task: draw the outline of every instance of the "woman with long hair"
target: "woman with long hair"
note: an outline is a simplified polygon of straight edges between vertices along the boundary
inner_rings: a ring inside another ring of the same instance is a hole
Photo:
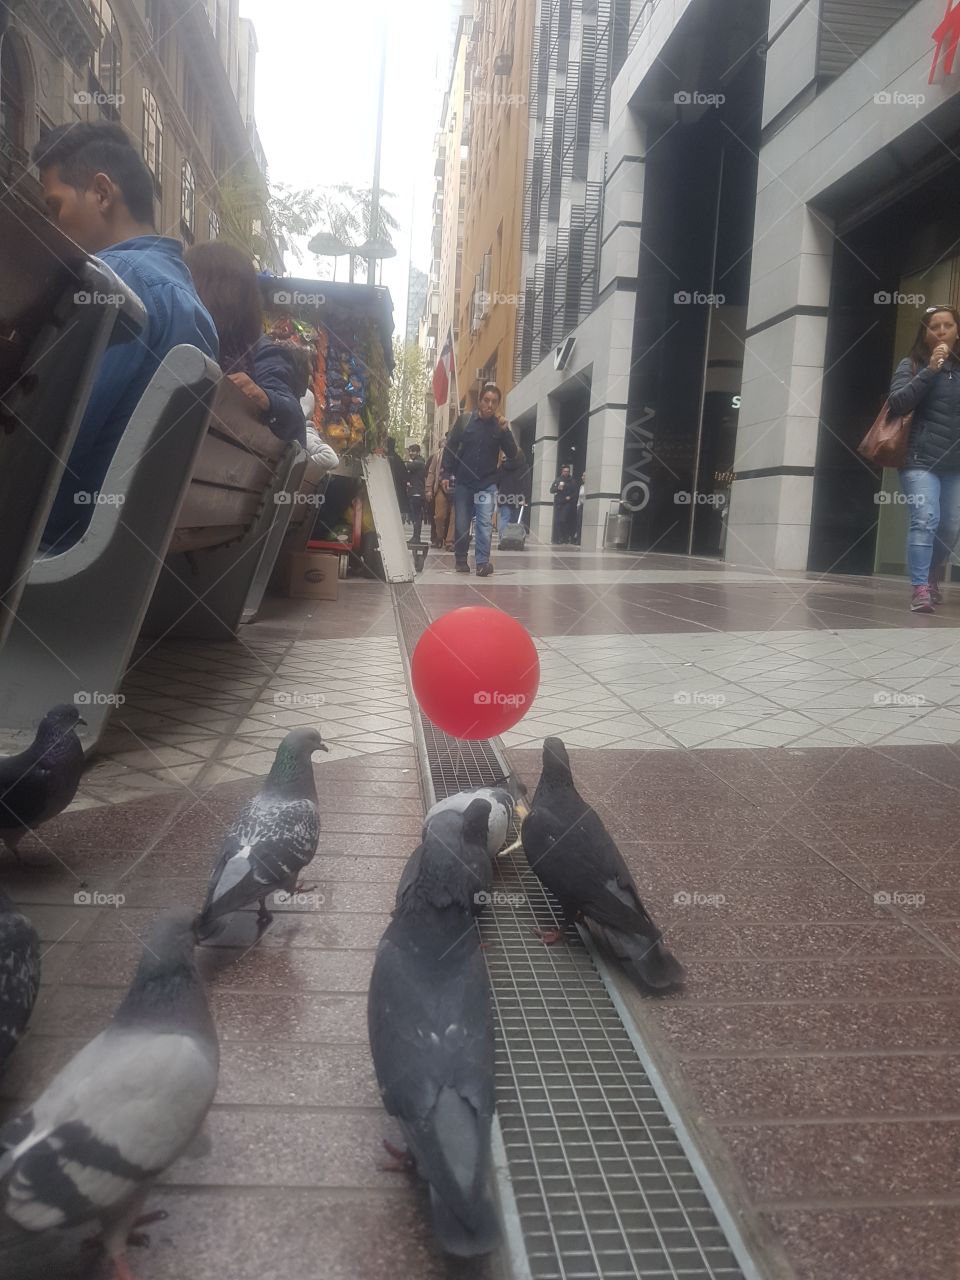
[[[242,251],[224,242],[212,241],[191,247],[184,256],[201,300],[214,320],[220,340],[220,363],[223,371],[259,408],[271,430],[283,441],[296,440],[304,446],[306,432],[304,415],[300,404],[307,382],[298,353],[287,349],[289,345],[273,341],[263,333],[263,310],[257,274],[251,262]]]
[[[894,374],[889,395],[890,412],[896,415],[914,412],[906,464],[899,472],[901,486],[909,507],[909,527],[907,541],[907,566],[912,586],[911,611],[930,614],[942,602],[941,581],[960,532],[960,358],[957,351],[960,338],[960,314],[953,306],[932,306],[923,314],[911,353],[900,362]]]

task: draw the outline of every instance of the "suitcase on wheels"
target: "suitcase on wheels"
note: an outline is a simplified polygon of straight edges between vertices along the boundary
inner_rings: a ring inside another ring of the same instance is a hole
[[[522,522],[523,518],[524,508],[521,507],[518,520],[501,527],[498,549],[502,551],[524,551],[527,531]]]

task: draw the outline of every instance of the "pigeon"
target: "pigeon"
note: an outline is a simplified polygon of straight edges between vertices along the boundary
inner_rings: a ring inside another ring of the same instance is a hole
[[[216,1093],[219,1068],[219,1045],[195,959],[194,913],[179,908],[159,915],[152,925],[135,978],[108,1026],[69,1062],[25,1113],[4,1125],[0,1134],[0,1209],[20,1228],[33,1233],[100,1220],[104,1248],[112,1263],[114,1280],[133,1280],[125,1258],[128,1235],[153,1184],[197,1136]]]
[[[558,737],[547,737],[543,747],[543,771],[520,835],[530,868],[561,903],[566,927],[581,915],[592,932],[623,965],[629,975],[643,987],[661,990],[681,984],[685,975],[683,967],[664,946],[661,933],[644,906],[623,857],[594,809],[584,801],[575,788],[565,746]],[[558,941],[563,932],[555,929],[540,934],[548,945]]]
[[[28,830],[33,830],[63,811],[72,801],[78,788],[84,760],[83,749],[74,727],[86,724],[73,704],[61,704],[54,707],[43,717],[32,745],[18,755],[0,758],[0,837],[19,861],[17,846]]]
[[[479,798],[489,801],[491,808],[487,837],[488,850],[492,859],[502,849],[517,806],[522,784],[513,781],[512,786],[495,785],[478,787],[458,792],[436,802],[427,813],[425,821],[429,822],[439,813],[448,811],[463,812],[472,801]],[[509,779],[502,779],[506,784]]]
[[[459,1257],[481,1256],[495,1248],[499,1234],[489,1184],[491,1162],[490,1137],[494,1103],[494,1034],[489,980],[472,914],[473,879],[431,826],[427,828],[416,876],[396,909],[378,947],[368,995],[368,1028],[374,1067],[386,1111],[398,1119],[408,1144],[408,1154],[385,1143],[388,1152],[412,1166],[428,1183],[433,1229],[444,1251]]]
[[[222,930],[221,918],[256,901],[259,905],[258,921],[262,929],[273,919],[266,907],[266,897],[276,890],[294,891],[301,873],[315,855],[320,833],[320,818],[311,757],[316,750],[328,751],[318,730],[303,726],[288,733],[279,746],[274,763],[261,791],[245,806],[225,840],[222,851],[212,871],[206,899],[199,918],[199,938],[204,941]]]
[[[40,979],[40,952],[38,935],[33,925],[17,908],[4,891],[0,888],[0,1066],[9,1057],[27,1024],[37,997]]]
[[[425,819],[421,843],[408,860],[401,875],[396,898],[398,908],[418,877],[428,835],[432,834],[433,848],[446,850],[448,856],[459,862],[471,893],[471,910],[478,915],[490,899],[493,883],[493,865],[489,851],[489,830],[491,823],[491,803],[478,796],[462,811],[450,810],[430,811]]]

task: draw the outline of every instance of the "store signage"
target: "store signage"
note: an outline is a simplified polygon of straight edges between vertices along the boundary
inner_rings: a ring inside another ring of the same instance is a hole
[[[934,83],[942,54],[945,54],[942,65],[944,75],[952,74],[960,40],[960,0],[947,0],[946,12],[942,21],[932,34],[935,44],[934,54],[929,77],[929,83]]]

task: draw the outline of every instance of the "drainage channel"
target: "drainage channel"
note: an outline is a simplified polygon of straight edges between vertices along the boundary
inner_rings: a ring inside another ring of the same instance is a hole
[[[498,860],[493,902],[479,919],[495,1002],[498,1126],[494,1135],[494,1156],[506,1226],[508,1265],[517,1280],[761,1280],[732,1216],[707,1175],[674,1107],[668,1113],[646,1068],[636,1029],[625,1025],[616,991],[605,979],[605,964],[573,929],[564,943],[547,948],[533,934],[534,926],[551,927],[561,919],[557,905],[529,869],[521,851]],[[451,739],[418,712],[415,733],[425,767],[427,790],[438,798],[503,777],[508,765],[493,743]],[[413,585],[394,587],[395,607],[407,661],[429,619]]]

